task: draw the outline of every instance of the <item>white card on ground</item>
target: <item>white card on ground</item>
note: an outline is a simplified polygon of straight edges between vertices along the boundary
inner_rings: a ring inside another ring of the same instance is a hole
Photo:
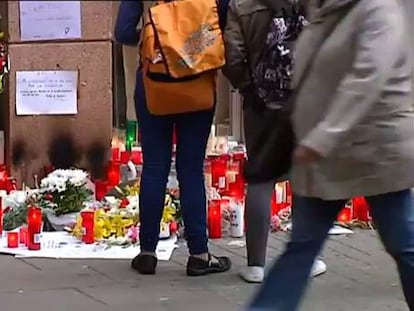
[[[37,251],[29,251],[26,247],[12,248],[7,248],[7,238],[0,239],[0,253],[15,255],[16,257],[33,258],[73,259],[133,259],[140,251],[139,246],[130,246],[126,247],[118,246],[114,246],[108,247],[104,244],[93,244],[87,245],[82,243],[76,238],[65,232],[44,232],[42,235],[42,241],[41,250]],[[173,236],[166,240],[161,240],[158,245],[156,252],[157,256],[160,261],[168,261],[172,256],[174,249],[178,247],[176,243],[177,237]]]

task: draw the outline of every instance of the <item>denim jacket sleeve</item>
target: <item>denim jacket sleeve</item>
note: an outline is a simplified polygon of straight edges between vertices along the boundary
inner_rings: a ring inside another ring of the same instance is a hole
[[[139,30],[137,30],[138,23],[139,23],[143,13],[143,5],[142,1],[136,0],[134,1],[121,1],[116,22],[115,27],[114,33],[116,41],[122,44],[132,46],[136,46],[139,41]]]

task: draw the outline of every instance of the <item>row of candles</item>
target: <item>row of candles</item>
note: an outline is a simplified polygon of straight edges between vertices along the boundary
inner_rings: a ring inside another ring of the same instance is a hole
[[[210,239],[217,239],[222,238],[222,223],[223,211],[229,209],[230,213],[230,235],[235,238],[242,237],[246,229],[244,217],[244,207],[242,202],[243,198],[236,199],[236,204],[229,208],[229,201],[234,203],[233,199],[224,198],[224,199],[209,200],[208,209],[208,233]],[[369,205],[364,197],[356,197],[339,212],[337,219],[338,222],[346,224],[356,220],[367,222],[371,221],[371,218]],[[285,182],[280,186],[285,187],[287,195],[284,200],[278,202],[276,193],[273,194],[271,205],[271,216],[277,215],[281,211],[292,206],[292,195],[289,183]],[[238,202],[242,204],[237,204]]]
[[[31,205],[28,209],[27,218],[27,226],[20,227],[19,232],[13,231],[7,232],[7,246],[10,248],[17,248],[21,244],[25,246],[30,250],[40,250],[41,246],[41,238],[42,226],[43,222],[41,209]],[[3,209],[0,205],[0,233],[3,237]]]
[[[40,208],[31,206],[28,210],[27,221],[27,226],[20,227],[18,232],[12,231],[7,232],[7,248],[17,248],[21,246],[26,246],[28,250],[36,251],[41,249],[41,236],[43,220],[42,219],[42,213]],[[82,240],[85,244],[91,244],[95,242],[94,227],[95,220],[94,219],[94,211],[85,210],[87,211],[81,211],[83,233]],[[0,214],[0,232],[2,232],[2,214]]]

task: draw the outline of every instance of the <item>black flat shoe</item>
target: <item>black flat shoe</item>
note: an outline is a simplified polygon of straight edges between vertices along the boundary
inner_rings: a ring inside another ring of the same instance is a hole
[[[221,273],[227,271],[231,268],[231,260],[227,257],[217,257],[210,254],[208,261],[198,258],[190,256],[187,263],[187,276],[201,276],[214,273]]]
[[[141,274],[146,275],[151,275],[155,274],[157,263],[158,261],[156,257],[152,255],[144,254],[139,254],[132,260],[131,265],[132,268]]]

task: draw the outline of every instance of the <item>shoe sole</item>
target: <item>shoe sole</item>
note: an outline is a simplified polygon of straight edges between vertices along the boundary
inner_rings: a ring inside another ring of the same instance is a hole
[[[222,273],[230,270],[231,268],[231,266],[228,267],[219,269],[217,269],[211,268],[203,270],[187,270],[187,276],[195,277],[198,276],[204,276],[209,274],[213,274]]]
[[[252,284],[258,284],[263,283],[263,280],[256,280],[248,279],[241,275],[239,275],[241,279],[247,283]]]

